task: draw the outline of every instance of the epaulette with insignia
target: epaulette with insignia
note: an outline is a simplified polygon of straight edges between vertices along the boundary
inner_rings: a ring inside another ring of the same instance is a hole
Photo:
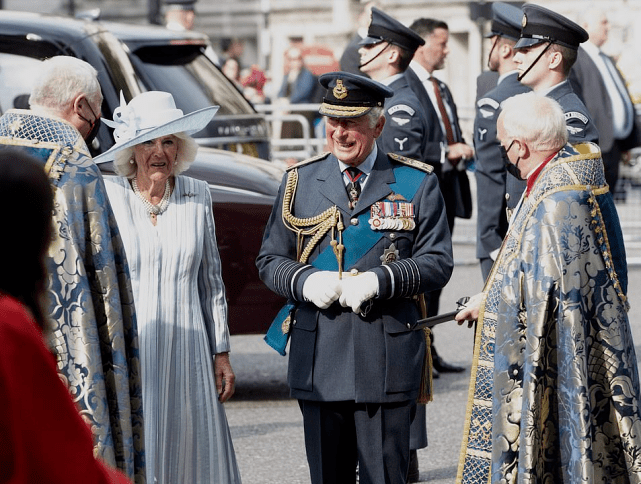
[[[318,155],[308,159],[304,160],[301,161],[287,168],[286,171],[289,171],[293,169],[298,168],[317,161],[327,158],[331,153],[329,152],[325,152]]]
[[[387,153],[389,158],[395,161],[412,167],[428,173],[433,173],[433,166],[423,162],[409,158],[393,153]]]

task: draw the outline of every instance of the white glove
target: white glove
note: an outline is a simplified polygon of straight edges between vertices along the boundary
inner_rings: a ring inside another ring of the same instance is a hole
[[[344,278],[342,281],[342,293],[339,300],[340,304],[344,307],[351,307],[354,313],[360,313],[361,305],[368,300],[374,297],[378,294],[379,287],[378,278],[374,272],[365,272],[355,276]]]
[[[306,279],[302,289],[303,296],[306,301],[311,302],[321,309],[327,309],[332,303],[338,299],[341,293],[341,282],[338,278],[338,272],[324,271],[320,271],[312,274]]]

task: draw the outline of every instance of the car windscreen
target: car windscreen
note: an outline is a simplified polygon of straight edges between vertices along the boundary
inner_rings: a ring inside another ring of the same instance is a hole
[[[172,93],[178,107],[185,112],[191,112],[212,105],[220,105],[219,114],[228,115],[253,113],[253,109],[243,96],[202,51],[202,45],[165,45],[158,46],[147,46],[136,49],[133,53],[133,64],[147,89],[164,91]]]
[[[34,58],[5,53],[0,53],[0,87],[0,114],[11,108],[29,109],[28,98],[35,80],[39,74],[41,69],[41,61]]]

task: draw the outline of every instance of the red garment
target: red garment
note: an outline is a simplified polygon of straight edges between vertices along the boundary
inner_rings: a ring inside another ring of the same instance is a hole
[[[118,471],[108,468],[94,457],[91,432],[81,417],[66,387],[57,374],[55,358],[47,348],[41,333],[30,314],[16,299],[0,293],[0,483],[16,484],[39,483],[71,483],[130,484],[129,480]]]
[[[558,153],[554,153],[542,162],[527,179],[526,194],[526,198],[530,193],[532,188],[535,182],[538,178],[543,169]]]

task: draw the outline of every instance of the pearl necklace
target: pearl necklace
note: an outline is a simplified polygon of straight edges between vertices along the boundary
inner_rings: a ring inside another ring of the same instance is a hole
[[[169,200],[171,192],[171,189],[169,180],[166,181],[165,190],[161,202],[157,205],[152,204],[149,200],[147,200],[144,196],[139,190],[137,183],[136,178],[133,178],[132,183],[133,191],[139,198],[143,203],[152,216],[159,215],[163,213],[167,208],[169,204]]]

